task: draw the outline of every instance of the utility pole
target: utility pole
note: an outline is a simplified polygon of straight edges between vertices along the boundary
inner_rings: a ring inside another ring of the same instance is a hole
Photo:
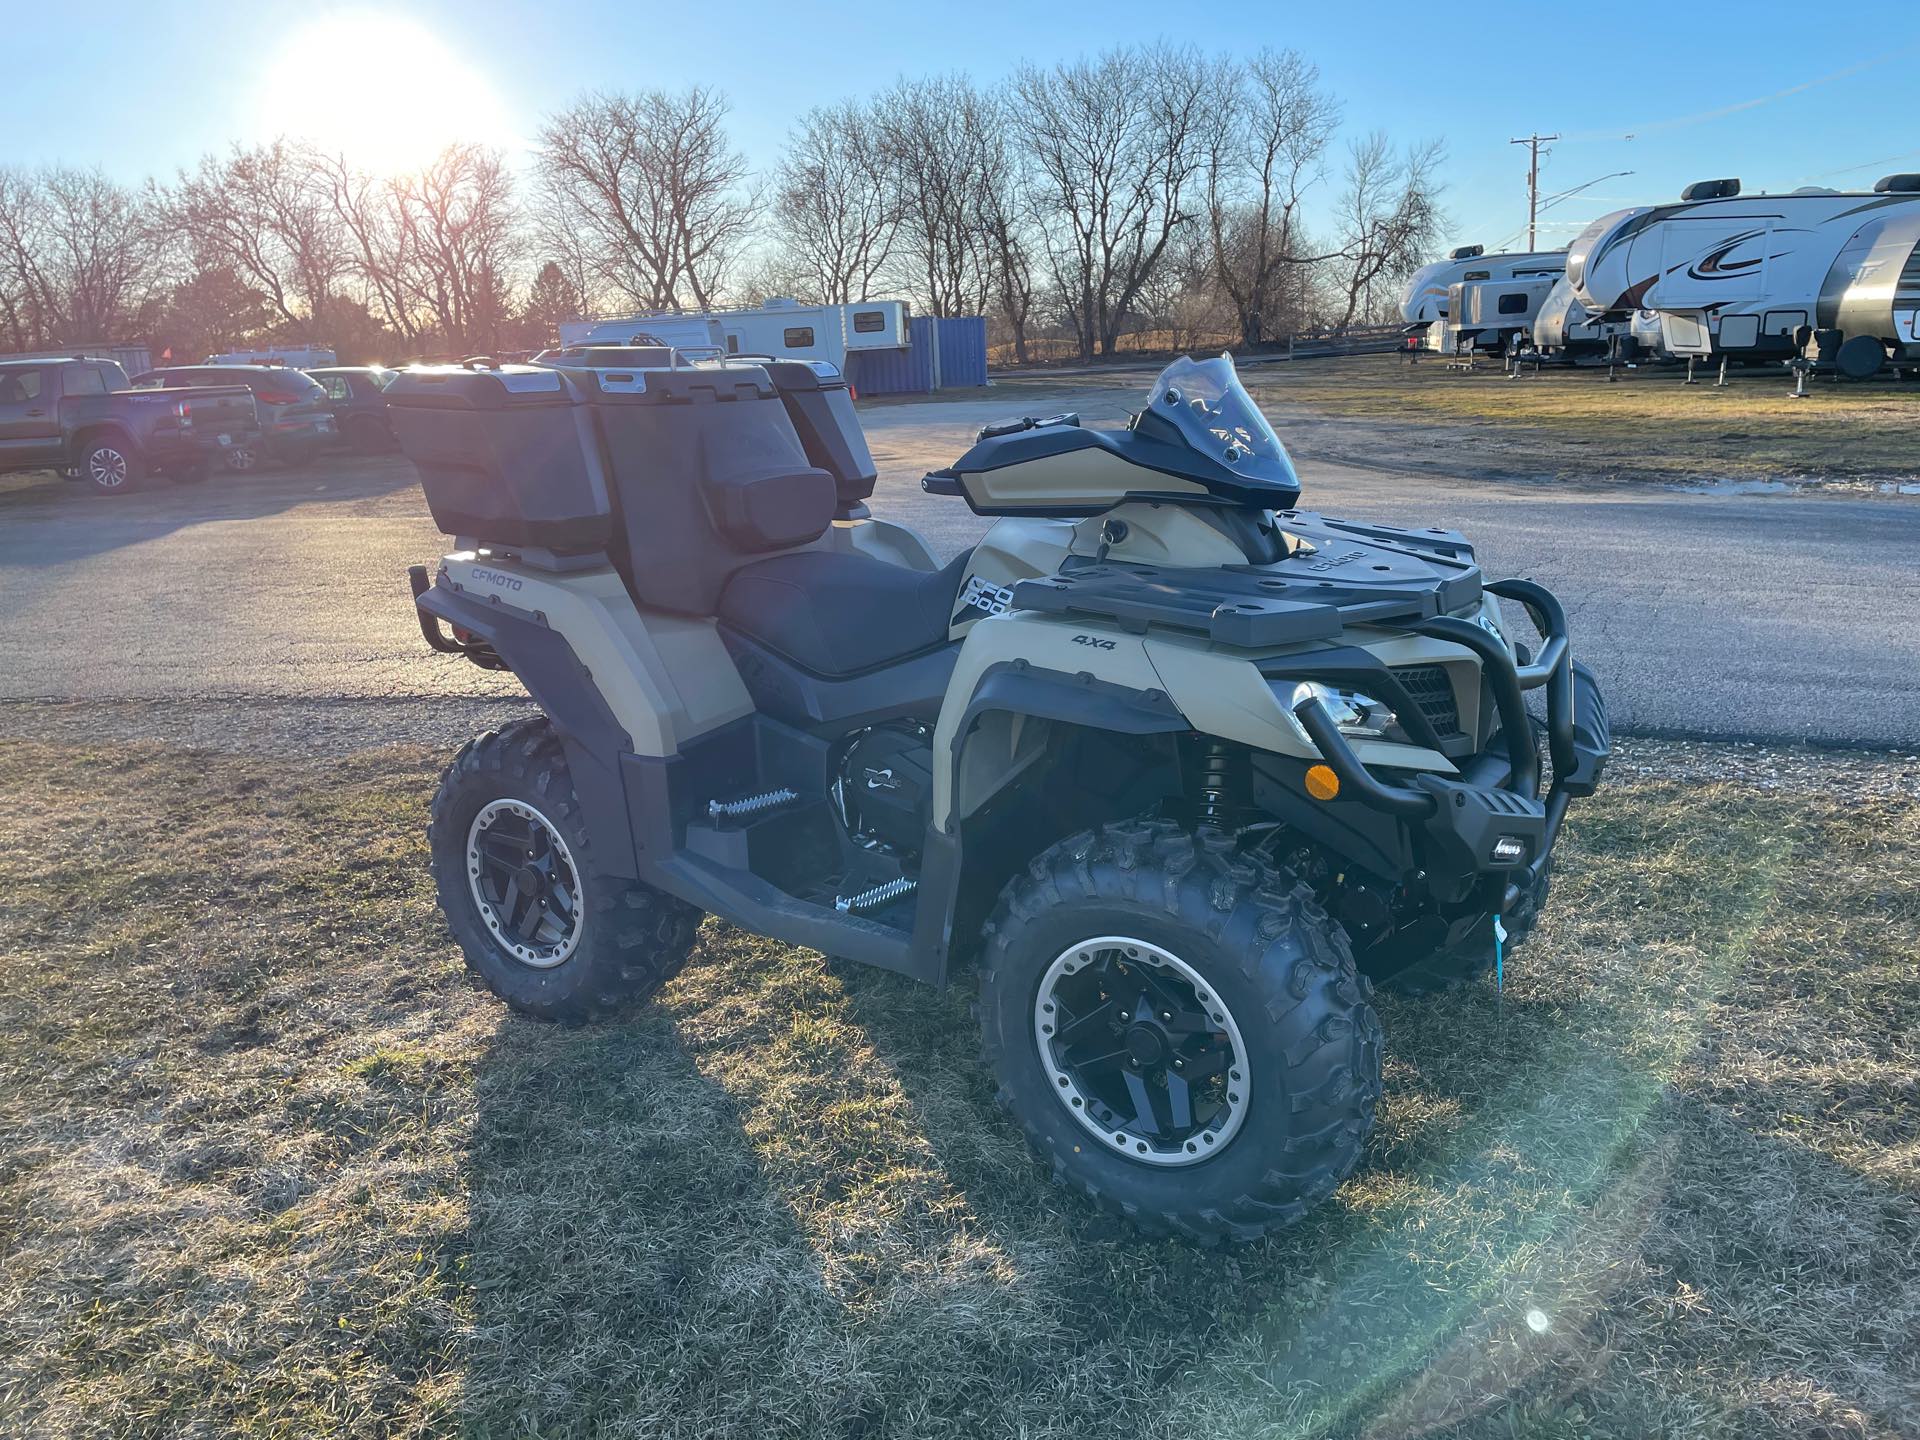
[[[1530,160],[1528,181],[1529,203],[1528,246],[1529,252],[1537,247],[1538,181],[1538,170],[1541,145],[1562,138],[1557,134],[1544,136],[1535,134],[1528,137],[1510,140],[1511,144],[1526,145],[1530,148]]]

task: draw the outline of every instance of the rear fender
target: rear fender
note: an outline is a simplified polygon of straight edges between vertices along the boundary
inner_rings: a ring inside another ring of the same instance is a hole
[[[613,875],[635,879],[638,868],[620,768],[620,755],[632,749],[632,741],[567,639],[531,614],[501,603],[486,604],[438,585],[416,598],[418,608],[484,640],[518,679],[551,722],[561,742],[582,814],[592,837],[596,859]]]

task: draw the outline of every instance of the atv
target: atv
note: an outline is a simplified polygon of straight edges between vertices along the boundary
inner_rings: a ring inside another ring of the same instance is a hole
[[[1596,677],[1571,656],[1563,607],[1534,582],[1485,581],[1460,533],[1345,521],[1302,510],[1290,457],[1224,357],[1168,365],[1124,430],[1083,427],[1072,414],[997,425],[922,487],[996,521],[978,544],[943,565],[919,536],[868,511],[877,475],[844,381],[829,365],[731,359],[690,363],[665,350],[619,368],[469,364],[407,370],[386,392],[397,434],[455,551],[410,578],[426,643],[517,677],[543,713],[469,742],[448,768],[431,805],[430,852],[441,908],[472,969],[509,1005],[534,1016],[580,1021],[649,994],[684,964],[703,912],[758,934],[944,985],[966,961],[977,969],[983,1048],[1005,1106],[1058,1177],[1150,1232],[1249,1241],[1297,1219],[1355,1169],[1383,1083],[1374,980],[1472,977],[1534,926],[1567,804],[1594,791],[1611,745]],[[1537,640],[1512,636],[1500,599],[1529,615]]]

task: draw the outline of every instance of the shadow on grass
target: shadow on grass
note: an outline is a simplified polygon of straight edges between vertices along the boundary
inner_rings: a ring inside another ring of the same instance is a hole
[[[1387,1103],[1365,1165],[1327,1205],[1261,1246],[1225,1254],[1138,1239],[1052,1183],[993,1104],[963,986],[942,994],[708,924],[696,962],[626,1043],[561,1036],[540,1066],[486,1071],[474,1178],[476,1339],[466,1372],[472,1429],[497,1434],[530,1414],[541,1433],[882,1435],[1434,1435],[1863,1434],[1912,1422],[1913,1364],[1901,1347],[1916,1320],[1915,1202],[1806,1148],[1756,1134],[1690,1091],[1722,999],[1741,985],[1790,865],[1774,816],[1700,804],[1660,819],[1628,806],[1585,828],[1586,865],[1569,864],[1561,920],[1517,960],[1506,996],[1472,988],[1428,1000],[1382,999],[1391,1056]],[[526,1195],[566,1233],[586,1213],[597,1233],[578,1244],[534,1244],[553,1264],[528,1270],[517,1220]],[[557,1094],[563,1122],[526,1114]]]

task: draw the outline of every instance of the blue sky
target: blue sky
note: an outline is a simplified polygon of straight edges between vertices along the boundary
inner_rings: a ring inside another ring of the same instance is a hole
[[[791,118],[812,104],[878,89],[897,75],[959,69],[992,81],[1024,59],[1044,63],[1121,42],[1190,41],[1212,51],[1291,45],[1312,58],[1345,104],[1348,134],[1381,127],[1396,138],[1445,140],[1449,244],[1509,242],[1525,223],[1525,151],[1505,142],[1534,130],[1563,133],[1542,170],[1545,195],[1627,169],[1549,211],[1544,239],[1563,244],[1585,219],[1621,205],[1670,198],[1691,178],[1738,175],[1752,191],[1813,183],[1863,187],[1891,169],[1920,170],[1920,0],[1860,0],[1841,6],[1749,0],[1742,4],[1468,5],[1372,0],[1343,4],[1005,3],[989,0],[953,7],[711,0],[707,3],[458,3],[120,4],[27,7],[8,14],[1,164],[97,164],[120,179],[166,173],[212,148],[301,129],[371,152],[465,126],[511,148],[523,144],[540,114],[584,89],[718,84],[732,98],[736,139],[757,164],[771,164]]]

